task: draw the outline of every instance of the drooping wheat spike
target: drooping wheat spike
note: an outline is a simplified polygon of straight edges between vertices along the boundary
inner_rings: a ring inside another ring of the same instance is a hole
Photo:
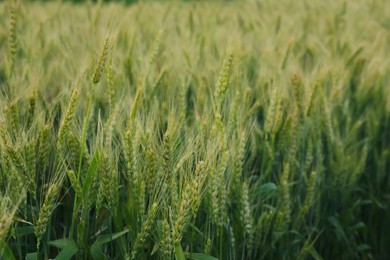
[[[195,180],[192,187],[192,192],[194,195],[198,194],[200,195],[201,190],[204,180],[205,176],[204,173],[206,166],[204,162],[200,160],[200,163],[199,161],[195,170]],[[196,197],[193,197],[192,209],[191,207],[193,217],[195,218],[201,202],[201,196],[195,196]],[[226,205],[226,201],[222,201],[225,203]]]
[[[57,199],[62,186],[63,178],[61,177],[52,182],[49,187],[46,194],[43,205],[41,207],[39,213],[39,217],[35,224],[34,231],[35,235],[37,238],[37,248],[39,249],[42,238],[45,233],[47,229],[47,224],[52,213],[56,205],[56,201]]]
[[[272,128],[274,124],[275,118],[275,114],[277,110],[277,106],[279,97],[278,87],[274,87],[272,91],[270,103],[267,111],[266,120],[264,124],[264,133],[268,136],[271,132]]]
[[[158,206],[157,208],[157,203],[153,203],[149,211],[146,219],[142,225],[140,232],[138,233],[135,241],[133,245],[131,255],[131,259],[135,260],[139,252],[142,248],[150,232],[155,221],[155,218],[157,214]]]
[[[310,168],[313,162],[314,158],[314,152],[313,145],[311,140],[310,139],[307,147],[306,158],[304,167],[305,171],[309,171]]]
[[[119,208],[119,181],[118,174],[116,171],[112,171],[111,176],[110,174],[109,192],[108,205],[109,207],[112,211],[115,216]]]
[[[169,177],[171,173],[172,175],[172,169],[171,164],[172,166],[171,157],[172,153],[171,148],[171,139],[169,134],[168,131],[164,133],[163,142],[163,151],[162,155],[164,162],[164,166],[165,176]]]
[[[316,179],[316,173],[317,172],[313,171],[310,176],[309,182],[305,199],[302,210],[300,214],[302,216],[299,218],[303,218],[309,211],[313,204],[313,202],[315,198]]]
[[[282,208],[281,213],[283,217],[282,220],[280,227],[281,228],[277,230],[282,230],[286,228],[290,223],[291,219],[291,203],[289,187],[290,166],[291,165],[287,162],[283,170],[283,172],[281,177],[281,181],[282,201]]]
[[[110,196],[110,185],[111,169],[110,165],[109,160],[105,152],[103,150],[102,154],[101,159],[99,179],[99,187],[97,199],[97,209],[101,209],[103,202],[108,200]]]
[[[28,170],[25,162],[18,151],[16,151],[14,147],[7,143],[5,145],[5,151],[8,157],[11,161],[14,166],[21,176],[25,184],[27,184],[29,187],[31,182],[31,181],[29,177]]]
[[[261,227],[265,234],[271,227],[272,220],[274,216],[274,213],[272,209],[271,210],[264,212],[261,217],[262,221],[259,223],[261,223]]]
[[[79,91],[78,87],[75,87],[72,91],[71,95],[66,112],[61,124],[58,135],[58,147],[62,147],[65,143],[65,139],[69,131],[69,127],[72,120],[74,116],[78,99],[80,94]]]
[[[1,149],[2,145],[7,143],[8,137],[7,130],[5,126],[4,125],[3,123],[0,127],[0,141],[3,141],[1,142],[0,143],[1,146],[0,147]]]
[[[293,118],[294,114],[293,113],[289,113],[284,121],[284,126],[281,128],[280,137],[279,141],[280,145],[284,151],[288,151],[288,150],[291,146],[291,131]],[[272,151],[271,152],[270,156],[273,158],[274,155]],[[270,146],[271,150],[273,149]]]
[[[82,189],[79,181],[76,176],[76,172],[75,174],[74,170],[69,170],[65,172],[67,173],[67,174],[71,184],[75,192],[80,196],[82,195]]]
[[[29,102],[29,107],[27,121],[27,126],[30,127],[33,121],[35,112],[36,102],[36,91],[34,91],[34,93],[30,96],[28,100]]]
[[[224,138],[225,133],[224,128],[223,122],[222,120],[222,116],[220,112],[219,111],[215,111],[215,120],[216,130],[218,130],[218,132],[221,136],[221,138]]]
[[[153,45],[150,56],[149,57],[148,61],[149,65],[153,64],[156,59],[160,49],[161,41],[161,37],[163,32],[161,29],[156,35],[156,36],[154,40]]]
[[[331,112],[328,104],[330,103],[323,96],[323,102],[325,118],[325,124],[327,132],[327,137],[330,144],[334,144],[333,143],[335,139],[333,127],[331,115]]]
[[[6,118],[10,125],[11,132],[12,132],[16,133],[19,128],[19,115],[18,106],[16,103],[12,102],[13,103],[8,104],[5,110]]]
[[[349,185],[354,188],[353,184],[354,186],[356,182],[360,176],[360,174],[364,171],[366,164],[368,152],[368,146],[366,143],[363,148],[358,162],[355,168],[351,173],[351,175],[349,179]]]
[[[148,173],[147,177],[146,184],[147,189],[150,194],[153,192],[153,187],[155,183],[157,183],[153,178],[155,177],[156,165],[156,160],[155,155],[151,147],[150,146],[150,142],[147,142],[146,154],[146,158],[148,162]],[[147,140],[149,136],[150,136],[147,132]]]
[[[109,159],[106,153],[103,151],[101,159],[101,165],[100,184],[101,186],[104,190],[104,197],[108,199],[110,197],[109,192],[110,186],[110,182],[112,167]]]
[[[173,227],[173,241],[174,245],[180,244],[184,230],[189,221],[192,214],[192,197],[196,197],[196,194],[192,194],[191,184],[189,183],[188,182],[183,191],[183,194],[180,202],[180,206],[178,209],[177,219]]]
[[[167,72],[165,69],[162,69],[158,76],[154,82],[151,87],[152,93],[154,93],[158,90],[157,89],[161,84]],[[181,95],[180,91],[179,94],[180,95]]]
[[[37,176],[42,179],[46,168],[48,164],[49,158],[49,135],[50,125],[45,125],[41,130],[39,134],[39,143],[37,157],[37,162],[38,164],[37,169],[37,173],[41,175]]]
[[[283,101],[282,97],[279,97],[277,103],[275,112],[275,116],[274,123],[272,129],[272,131],[271,134],[273,140],[277,134],[282,123],[283,115]]]
[[[254,230],[254,222],[249,199],[249,188],[247,183],[243,182],[241,190],[241,205],[240,218],[241,222],[243,225],[246,243],[246,246],[249,252],[251,251],[253,246]]]
[[[99,58],[97,62],[95,67],[95,71],[92,82],[95,85],[99,83],[103,73],[105,67],[108,54],[110,46],[110,39],[108,36],[105,40],[105,42]]]
[[[18,206],[19,204],[22,208],[24,214],[25,213],[27,196],[27,189],[28,187],[25,181],[19,172],[13,167],[8,169],[9,178],[9,184],[10,182],[9,188],[7,191],[7,195],[10,199],[12,202],[18,201]]]
[[[134,148],[133,143],[134,133],[133,128],[130,128],[124,135],[123,139],[124,147],[124,152],[127,169],[127,174],[130,178],[131,177],[133,173],[134,161],[134,157],[133,159],[134,153]]]
[[[300,120],[303,120],[304,111],[302,99],[303,89],[302,81],[301,77],[297,74],[296,73],[292,75],[291,81],[293,88],[294,97],[297,104],[299,115]]]
[[[262,212],[260,216],[257,220],[257,223],[255,223],[255,235],[254,237],[255,241],[262,241],[262,240],[264,236],[265,231],[268,227],[267,225],[268,223],[266,222],[269,212],[265,212],[267,211],[263,212]]]
[[[219,195],[218,190],[219,192],[218,186],[219,188],[219,179],[215,169],[211,169],[210,172],[210,178],[208,192],[209,190],[211,207],[212,218],[214,222],[218,225],[222,224],[221,223],[220,216],[220,212]]]
[[[171,256],[173,249],[172,239],[171,234],[171,229],[169,223],[165,218],[162,222],[162,229],[160,241],[160,247],[162,259],[171,259]]]
[[[334,155],[330,161],[330,167],[333,169],[332,174],[333,172],[333,177],[331,180],[331,186],[333,191],[336,192],[341,188],[345,188],[347,184],[348,178],[348,173],[345,169],[345,165],[343,165],[340,163],[346,160],[345,149],[340,139],[335,139],[334,143],[333,144],[333,151]]]
[[[111,112],[111,113],[106,123],[105,128],[104,137],[104,141],[105,147],[107,147],[110,151],[112,145],[114,130],[114,125],[116,121],[116,116],[115,112]]]
[[[235,250],[236,242],[234,230],[232,226],[232,225],[229,224],[229,239],[231,244],[230,247],[232,251],[232,255],[234,256],[235,254]]]
[[[215,97],[220,104],[223,100],[226,93],[230,78],[233,58],[233,53],[230,53],[225,57],[222,70],[219,75],[215,90]]]
[[[145,183],[142,179],[139,184],[137,188],[137,195],[138,211],[140,212],[140,216],[141,222],[143,222],[145,209],[145,200],[146,202],[145,195]]]
[[[238,111],[240,94],[238,90],[237,90],[235,94],[234,100],[230,110],[229,112],[229,116],[228,129],[230,135],[234,135],[232,134],[236,131],[237,125],[237,113]]]
[[[16,13],[16,8],[14,4],[13,4],[10,9],[9,20],[9,26],[8,45],[8,49],[10,57],[9,59],[10,61],[10,73],[11,75],[14,69],[15,58],[17,51],[17,47],[16,28],[17,24]]]
[[[319,82],[315,82],[314,84],[315,85],[311,87],[309,91],[308,96],[306,100],[305,107],[305,116],[309,116],[313,108],[313,104],[315,97],[314,93],[315,94],[316,93],[319,86]]]
[[[96,198],[96,209],[98,213],[103,206],[104,198],[104,194],[103,189],[101,184],[100,183],[98,190],[98,192]],[[96,214],[96,218],[100,217],[99,216],[99,214]]]
[[[282,211],[276,211],[271,213],[273,213],[273,215],[271,219],[274,219],[274,226],[271,225],[272,229],[276,232],[285,232],[287,227],[287,225],[284,214]]]
[[[99,174],[98,170],[94,171],[93,172],[91,185],[88,188],[88,198],[87,202],[88,206],[93,206],[97,199],[99,191]],[[100,164],[97,166],[100,167]]]
[[[140,86],[137,90],[135,97],[133,101],[133,102],[130,114],[128,126],[129,129],[133,128],[134,121],[137,113],[140,102],[141,102],[142,94],[143,93],[141,88]]]
[[[177,183],[176,176],[173,170],[172,169],[172,153],[171,138],[170,134],[167,130],[164,134],[163,139],[163,149],[162,153],[163,163],[164,173],[164,177],[170,187],[171,206],[172,205],[177,205]]]
[[[245,120],[244,120],[245,122],[251,118],[251,117],[257,113],[262,106],[262,103],[258,101],[256,101],[254,105],[250,108],[246,114]]]
[[[36,177],[36,150],[37,142],[35,138],[34,138],[26,144],[26,164],[30,181],[29,191],[30,191],[34,199],[36,197],[37,182]]]
[[[72,164],[71,165],[75,168],[73,169],[77,169],[77,165],[79,161],[80,151],[80,143],[78,137],[72,132],[68,134],[67,143],[71,158],[71,160],[70,158]]]
[[[222,152],[220,160],[217,171],[218,185],[218,193],[219,197],[218,203],[220,206],[219,218],[219,222],[218,224],[222,225],[227,219],[227,218],[228,196],[226,183],[225,172],[226,171],[229,154],[228,150],[226,150]]]
[[[246,140],[246,136],[245,132],[242,132],[241,135],[240,140],[239,147],[236,154],[234,162],[233,171],[232,181],[230,189],[231,196],[234,190],[240,183],[240,181],[242,177],[244,163],[245,155]]]
[[[290,144],[288,152],[288,160],[290,161],[294,159],[298,148],[299,140],[300,142],[299,138],[300,136],[298,130],[299,132],[300,127],[299,116],[296,110],[295,110],[292,115],[291,124],[289,131]]]
[[[0,218],[0,242],[6,241],[5,240],[6,236],[8,232],[10,226],[12,222],[12,216],[11,216],[6,212],[2,212],[2,216]]]
[[[195,171],[196,177],[191,181],[187,181],[183,191],[182,197],[178,205],[177,218],[174,224],[173,229],[173,244],[176,245],[180,244],[184,232],[191,219],[191,217],[197,213],[200,204],[201,196],[201,189],[203,185],[204,181],[204,176],[203,172],[204,166],[204,162],[199,162]]]
[[[7,235],[12,224],[13,218],[15,215],[19,205],[25,198],[21,188],[21,190],[19,190],[19,196],[14,199],[15,200],[11,200],[12,205],[6,205],[8,204],[6,200],[10,199],[9,197],[3,196],[5,197],[0,197],[0,243],[6,241],[7,237]],[[0,247],[0,256],[2,256],[2,250],[1,252],[2,246],[1,244]]]
[[[109,61],[108,60],[107,71],[108,90],[109,103],[110,111],[111,115],[114,111],[115,97],[114,83],[114,79],[112,67],[112,56],[111,54]]]

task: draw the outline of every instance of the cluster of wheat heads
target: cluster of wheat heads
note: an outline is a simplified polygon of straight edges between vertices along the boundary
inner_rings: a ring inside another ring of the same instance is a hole
[[[74,5],[65,2],[35,3],[11,1],[0,4],[0,82],[0,259],[71,259],[211,259],[388,258],[390,176],[390,135],[389,46],[388,2],[359,0],[352,2],[284,1],[242,1],[227,3],[141,3],[128,8],[117,4],[91,4]]]

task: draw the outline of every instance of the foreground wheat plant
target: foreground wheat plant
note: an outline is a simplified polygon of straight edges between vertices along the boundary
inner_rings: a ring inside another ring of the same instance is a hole
[[[117,1],[113,3],[87,1],[77,4],[66,1],[2,1],[0,5],[0,55],[5,62],[0,64],[0,259],[245,259],[389,259],[390,253],[388,246],[390,225],[390,88],[389,1],[278,1],[244,1]]]

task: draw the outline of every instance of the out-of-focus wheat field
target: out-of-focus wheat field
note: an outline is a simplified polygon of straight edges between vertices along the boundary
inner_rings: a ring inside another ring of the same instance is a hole
[[[6,1],[0,4],[0,259],[186,259],[202,260],[223,259],[389,259],[390,232],[390,2],[362,0],[350,1],[275,1],[142,1],[127,5],[121,3]]]

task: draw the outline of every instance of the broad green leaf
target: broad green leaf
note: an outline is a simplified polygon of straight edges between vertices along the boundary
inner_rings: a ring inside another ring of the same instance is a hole
[[[0,240],[0,259],[4,259],[15,260],[15,258],[13,254],[11,249],[9,247],[5,242]]]
[[[74,256],[78,251],[79,250],[76,243],[73,240],[72,243],[71,243],[62,250],[61,253],[54,259],[61,260],[67,260]]]
[[[260,187],[260,191],[263,192],[272,191],[277,190],[277,186],[273,183],[264,183],[266,184],[262,184]]]
[[[94,259],[97,259],[106,258],[106,257],[101,249],[101,245],[112,241],[120,237],[128,232],[127,228],[126,230],[124,230],[124,231],[112,234],[103,235],[99,236],[96,240],[92,245],[90,249],[91,254]]]
[[[357,231],[361,229],[364,229],[365,228],[365,224],[363,222],[359,222],[351,228],[352,233],[353,232]]]
[[[64,248],[68,246],[70,244],[75,243],[74,241],[70,239],[65,238],[63,239],[62,239],[51,241],[48,242],[48,245],[63,249]]]
[[[91,248],[90,252],[94,260],[95,259],[100,259],[105,260],[109,258],[104,254],[104,253],[100,247],[94,247],[96,248]]]
[[[371,248],[370,246],[366,244],[361,244],[363,245],[360,245],[356,247],[356,251],[361,252],[366,252],[372,249]]]
[[[78,248],[77,244],[74,240],[70,239],[58,239],[60,240],[50,241],[47,243],[50,245],[59,248],[63,249],[61,252],[55,259],[61,260],[65,260],[69,259],[77,253],[79,249]]]
[[[254,191],[256,195],[260,195],[260,193],[262,197],[268,197],[273,195],[277,190],[277,186],[273,183],[265,183],[254,189]]]
[[[185,260],[185,256],[183,252],[182,248],[180,244],[179,244],[175,246],[175,252],[176,260]]]

